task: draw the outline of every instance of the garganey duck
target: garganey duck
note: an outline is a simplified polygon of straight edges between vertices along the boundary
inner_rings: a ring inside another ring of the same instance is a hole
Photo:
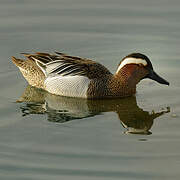
[[[20,70],[23,75],[30,85],[38,88],[42,88],[52,94],[64,96],[86,98],[91,99],[96,98],[107,98],[124,97],[131,96],[136,93],[136,86],[141,80],[145,78],[149,78],[163,84],[169,85],[169,83],[154,72],[152,65],[148,57],[142,54],[138,53],[133,53],[123,58],[118,66],[116,73],[112,74],[108,69],[99,63],[95,62],[95,61],[83,58],[71,56],[62,53],[56,52],[56,54],[40,53],[31,54],[23,53],[27,58],[27,60],[23,60],[12,57],[13,62]]]

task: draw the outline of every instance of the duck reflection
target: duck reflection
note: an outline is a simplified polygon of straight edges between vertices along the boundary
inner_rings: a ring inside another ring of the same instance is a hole
[[[31,114],[47,114],[48,121],[55,122],[63,123],[68,121],[90,117],[101,114],[104,112],[115,112],[117,113],[121,123],[126,130],[126,133],[137,134],[144,134],[148,135],[152,133],[148,130],[150,130],[153,124],[154,119],[166,113],[170,112],[169,106],[160,112],[156,112],[152,111],[153,112],[144,111],[143,109],[139,108],[136,101],[136,97],[131,97],[123,99],[95,100],[89,100],[85,99],[75,98],[56,96],[48,93],[44,91],[31,86],[27,86],[26,90],[21,97],[16,101],[23,103],[20,108],[21,108],[22,114],[24,116]]]

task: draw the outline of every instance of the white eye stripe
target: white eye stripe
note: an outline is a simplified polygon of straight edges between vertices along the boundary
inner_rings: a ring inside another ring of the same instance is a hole
[[[119,70],[123,67],[128,64],[141,64],[145,66],[147,65],[147,61],[143,59],[137,58],[127,58],[123,60],[123,61],[119,66],[116,73],[120,71]]]

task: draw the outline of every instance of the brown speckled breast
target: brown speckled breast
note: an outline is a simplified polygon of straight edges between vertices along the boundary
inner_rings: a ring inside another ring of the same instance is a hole
[[[129,64],[121,69],[121,71],[114,75],[110,74],[105,75],[103,76],[102,74],[102,78],[92,79],[89,85],[88,91],[87,92],[87,96],[89,99],[94,98],[107,98],[122,97],[126,97],[131,96],[136,93],[136,84],[146,75],[144,74],[149,73],[143,69],[145,68],[137,67],[137,65]]]
[[[93,98],[97,99],[98,98],[108,98],[121,97],[125,97],[130,96],[136,93],[136,88],[134,87],[129,87],[128,85],[121,82],[114,76],[110,76],[105,79],[94,79],[90,82],[89,87],[87,92],[87,96],[89,99]]]

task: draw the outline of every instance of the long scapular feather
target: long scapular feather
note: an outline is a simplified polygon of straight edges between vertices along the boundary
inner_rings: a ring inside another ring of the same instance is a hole
[[[46,68],[46,64],[41,61],[38,61],[40,60],[33,58],[35,57],[32,57],[35,61],[38,67],[41,69],[45,76],[47,76]]]

